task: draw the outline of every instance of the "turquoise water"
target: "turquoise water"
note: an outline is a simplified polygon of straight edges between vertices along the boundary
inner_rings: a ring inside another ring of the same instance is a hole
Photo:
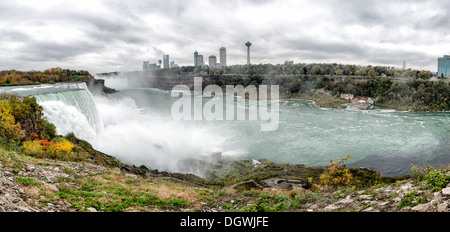
[[[339,159],[350,153],[351,157],[347,162],[349,166],[363,166],[376,169],[386,175],[400,175],[410,173],[410,164],[423,165],[428,164],[437,165],[450,163],[449,143],[450,119],[450,112],[402,112],[386,109],[377,109],[370,111],[352,111],[341,109],[324,109],[316,107],[311,101],[299,100],[280,100],[279,113],[280,122],[277,131],[261,132],[260,127],[261,121],[224,121],[180,121],[186,127],[201,129],[204,137],[205,145],[211,145],[215,150],[227,155],[255,159],[268,159],[274,162],[311,165],[328,165],[330,159]],[[110,97],[119,99],[126,97],[132,98],[135,102],[137,107],[143,109],[145,113],[157,114],[172,121],[170,111],[173,103],[178,98],[172,98],[169,92],[152,89],[124,89]],[[254,107],[254,102],[249,102],[246,107]],[[210,98],[203,98],[204,104]]]

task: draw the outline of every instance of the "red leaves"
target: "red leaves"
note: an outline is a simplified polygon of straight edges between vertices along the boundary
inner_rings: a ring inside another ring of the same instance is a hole
[[[35,133],[33,132],[29,135],[31,136],[33,140],[38,140],[39,136]]]
[[[44,150],[47,150],[48,149],[50,145],[52,145],[56,144],[56,142],[44,140],[38,140],[41,144],[42,145]]]

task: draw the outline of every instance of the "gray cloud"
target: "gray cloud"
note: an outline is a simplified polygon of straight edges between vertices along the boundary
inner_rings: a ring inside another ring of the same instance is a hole
[[[55,42],[37,41],[33,41],[28,43],[25,47],[17,51],[17,58],[22,61],[66,61],[73,57],[84,54],[97,51],[103,47],[96,44],[91,44],[87,42],[82,42],[67,44],[63,44]]]
[[[400,66],[403,60],[415,68],[435,70],[437,57],[449,52],[448,43],[450,39],[449,18],[450,3],[437,0],[381,1],[370,0],[356,1],[345,0],[341,1],[328,0],[316,1],[233,0],[229,1],[210,0],[200,1],[188,0],[152,1],[104,1],[100,0],[52,2],[41,1],[37,5],[35,1],[19,2],[4,0],[0,2],[0,50],[0,69],[44,69],[56,66],[67,68],[85,68],[94,73],[98,72],[139,70],[144,59],[155,63],[164,54],[169,54],[172,60],[181,65],[191,65],[195,49],[205,56],[217,55],[221,46],[227,46],[228,64],[243,64],[246,60],[244,43],[249,39],[252,43],[252,63],[281,63],[286,60],[318,62],[349,63]]]

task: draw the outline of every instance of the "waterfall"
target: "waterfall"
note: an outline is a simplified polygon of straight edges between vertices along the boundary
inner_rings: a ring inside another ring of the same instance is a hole
[[[86,83],[61,83],[59,84],[52,84],[28,86],[20,86],[1,88],[0,93],[6,93],[15,94],[21,96],[32,96],[36,98],[37,103],[43,107],[43,113],[49,122],[55,125],[57,133],[63,135],[72,132],[78,137],[85,140],[89,140],[95,138],[97,134],[101,132],[103,128],[103,124],[100,117],[92,95],[87,88]]]
[[[92,96],[88,90],[78,90],[76,91],[70,91],[54,93],[40,94],[34,96],[39,104],[43,107],[43,112],[48,121],[54,124],[58,133],[63,135],[72,132],[78,137],[85,140],[89,140],[96,137],[97,133],[101,131],[103,127],[102,122],[100,119],[94,102]]]

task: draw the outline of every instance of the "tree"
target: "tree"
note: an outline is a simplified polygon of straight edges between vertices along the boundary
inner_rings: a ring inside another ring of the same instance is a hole
[[[300,84],[296,81],[295,80],[291,81],[288,85],[288,89],[290,93],[295,93],[299,92],[300,88]]]
[[[341,76],[343,75],[343,70],[341,69],[336,69],[335,72],[336,75]]]
[[[370,69],[372,70],[369,70],[368,75],[370,77],[375,77],[379,75],[374,69]]]
[[[302,74],[307,75],[308,73],[308,69],[305,65],[302,69],[303,70]]]
[[[421,78],[421,79],[425,80],[429,79],[432,75],[430,72],[422,71],[420,71],[417,76],[417,78]]]
[[[362,68],[357,69],[355,73],[355,75],[361,76],[365,76],[366,74],[366,69],[364,67],[360,67]]]
[[[10,140],[18,140],[24,137],[23,131],[21,129],[20,123],[16,122],[15,118],[12,113],[13,110],[8,100],[0,100],[0,136],[5,137]]]
[[[321,73],[321,68],[317,65],[315,65],[312,69],[312,70],[311,74],[316,75],[321,75],[322,71]]]
[[[316,83],[316,88],[319,89],[324,88],[324,86],[323,82],[321,78],[319,78],[317,79],[315,85]]]

